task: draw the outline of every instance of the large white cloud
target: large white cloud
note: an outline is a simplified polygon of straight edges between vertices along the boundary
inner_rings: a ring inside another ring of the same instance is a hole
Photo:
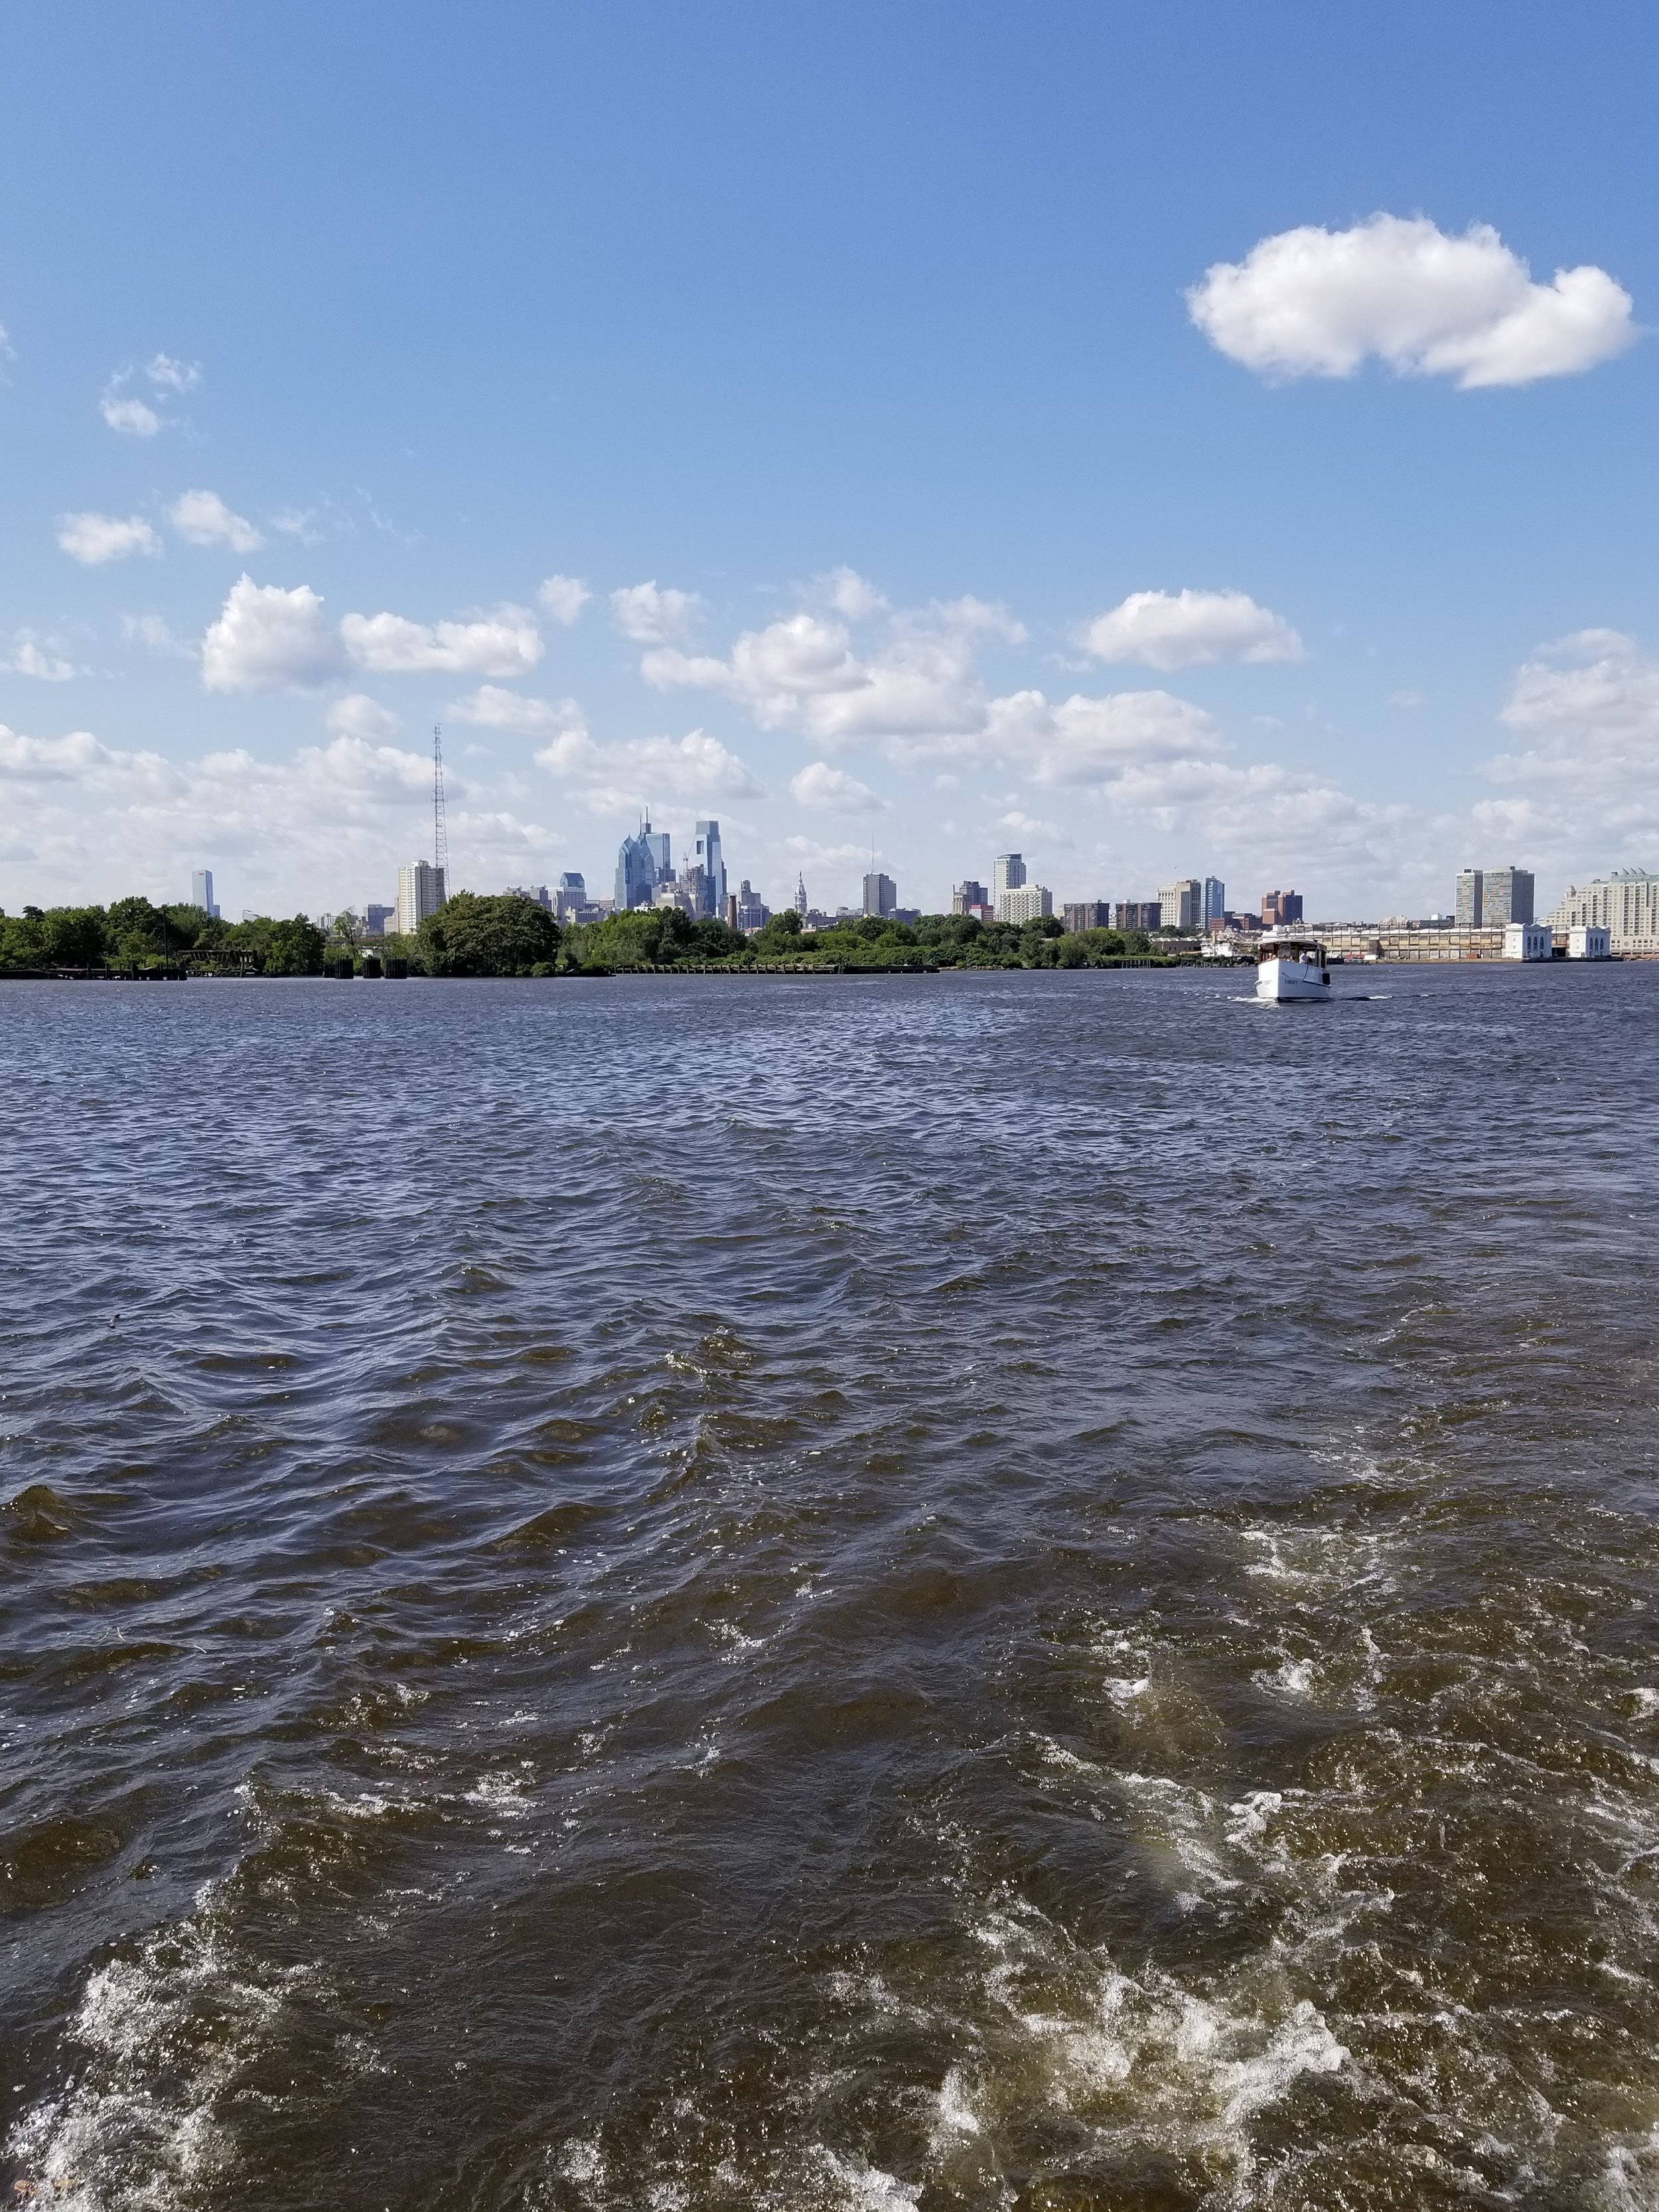
[[[509,605],[465,622],[443,621],[427,625],[386,611],[372,617],[348,613],[339,627],[345,649],[357,664],[377,673],[434,672],[512,677],[530,672],[543,657],[543,641],[534,618],[525,609]]]
[[[231,509],[216,492],[201,488],[183,493],[168,511],[168,519],[177,533],[189,543],[202,546],[223,545],[240,553],[258,550],[265,541],[253,524]]]
[[[583,803],[597,813],[628,812],[659,797],[708,804],[725,799],[763,796],[763,787],[740,757],[704,731],[694,730],[678,740],[661,735],[601,744],[594,740],[584,725],[568,727],[533,757],[540,766],[574,786]]]
[[[1265,375],[1345,377],[1373,356],[1399,373],[1449,375],[1463,389],[1527,384],[1540,379],[1582,372],[1624,351],[1637,337],[1631,297],[1606,271],[1591,264],[1557,271],[1551,283],[1540,284],[1489,224],[1475,224],[1462,235],[1449,235],[1428,220],[1379,214],[1344,231],[1304,226],[1261,240],[1240,263],[1217,263],[1187,295],[1192,319],[1221,352]]]
[[[635,641],[649,645],[665,644],[684,638],[690,632],[702,605],[698,594],[671,587],[659,587],[654,580],[611,592],[610,602],[613,625],[620,634]]]
[[[79,512],[63,515],[58,521],[56,538],[61,550],[84,566],[99,566],[137,554],[154,556],[161,553],[161,543],[153,526],[141,516],[113,517],[94,512]]]
[[[320,688],[343,672],[344,657],[338,635],[325,617],[321,598],[307,586],[258,586],[245,574],[231,589],[221,614],[204,635],[202,648],[203,682],[209,690],[228,692]]]
[[[1521,742],[1521,750],[1496,754],[1483,767],[1502,795],[1480,803],[1474,812],[1488,843],[1520,865],[1545,863],[1582,878],[1618,864],[1659,865],[1659,662],[1629,635],[1606,629],[1583,631],[1545,647],[1516,672],[1501,718]]]
[[[1115,607],[1093,618],[1085,628],[1082,641],[1092,654],[1104,661],[1136,663],[1164,671],[1219,661],[1282,662],[1304,659],[1305,650],[1295,629],[1283,618],[1238,591],[1205,592],[1184,588],[1176,594],[1152,589],[1132,593]]]

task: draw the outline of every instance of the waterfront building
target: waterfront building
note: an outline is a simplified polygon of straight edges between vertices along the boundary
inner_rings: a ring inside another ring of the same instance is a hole
[[[1529,872],[1510,866],[1482,871],[1481,899],[1482,927],[1506,927],[1511,923],[1532,923],[1534,919],[1534,876]]]
[[[422,921],[438,912],[447,902],[445,872],[422,859],[401,866],[398,871],[397,909],[398,930],[400,934],[414,934]]]
[[[1274,890],[1262,895],[1261,917],[1264,928],[1299,924],[1304,916],[1302,896],[1295,891]]]
[[[659,848],[664,841],[653,834],[647,815],[642,821],[640,832],[623,840],[618,851],[615,884],[615,908],[619,912],[652,904],[659,880]]]
[[[554,893],[555,919],[562,924],[574,918],[580,909],[588,903],[584,875],[580,872],[567,872],[560,874]]]
[[[212,871],[204,869],[194,872],[191,880],[191,904],[200,908],[210,918],[219,918],[220,910],[214,899]]]
[[[708,819],[696,822],[693,867],[701,871],[702,878],[700,910],[704,916],[719,917],[726,912],[726,879],[721,852],[719,821]]]
[[[1026,882],[1026,869],[1021,854],[1017,852],[997,856],[994,864],[993,904],[1000,906],[1006,893],[1023,887]]]
[[[1659,875],[1638,869],[1617,870],[1582,887],[1571,887],[1548,919],[1556,930],[1589,927],[1607,930],[1612,953],[1659,953]]]
[[[749,879],[744,879],[735,902],[736,914],[735,927],[746,933],[763,928],[770,918],[770,910],[754,891]]]
[[[1455,923],[1458,929],[1477,929],[1483,927],[1483,873],[1480,869],[1467,868],[1460,872],[1456,880]]]
[[[1567,933],[1567,956],[1570,959],[1595,960],[1609,958],[1611,952],[1610,933],[1605,928],[1589,926],[1570,927]]]
[[[894,916],[897,905],[896,881],[884,872],[872,872],[866,874],[863,880],[862,911],[865,915],[890,919]]]
[[[1153,931],[1161,926],[1162,904],[1158,901],[1117,902],[1114,908],[1114,927],[1120,930]]]
[[[1553,957],[1553,933],[1548,924],[1527,921],[1513,921],[1504,926],[1504,958],[1510,960],[1530,961],[1548,960]]]
[[[1090,930],[1110,927],[1110,907],[1104,900],[1065,903],[1062,911],[1063,926],[1068,933],[1080,933]]]
[[[1027,884],[1008,889],[999,896],[995,908],[995,920],[1018,927],[1053,915],[1053,897],[1049,890],[1041,885]]]
[[[992,904],[984,885],[973,879],[966,879],[952,890],[951,911],[954,915],[966,915],[976,908]]]
[[[1204,886],[1200,878],[1179,878],[1161,888],[1158,899],[1161,913],[1160,927],[1192,930],[1202,927]]]
[[[1211,876],[1203,879],[1201,924],[1207,932],[1214,926],[1225,921],[1225,889],[1224,881]]]

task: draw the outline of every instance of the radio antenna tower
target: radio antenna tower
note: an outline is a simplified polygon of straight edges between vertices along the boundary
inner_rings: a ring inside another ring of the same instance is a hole
[[[449,890],[447,878],[448,854],[441,744],[441,725],[434,725],[433,732],[434,825],[434,865],[442,884],[443,896],[447,899]]]

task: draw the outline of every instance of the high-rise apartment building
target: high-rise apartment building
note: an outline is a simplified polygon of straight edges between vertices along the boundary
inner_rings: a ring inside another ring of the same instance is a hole
[[[1193,930],[1202,927],[1204,884],[1198,878],[1180,878],[1160,889],[1158,898],[1162,915],[1161,927],[1172,927],[1184,930]]]
[[[1017,852],[997,856],[994,866],[993,903],[1000,905],[1005,893],[1023,887],[1026,882],[1026,869],[1021,854]]]
[[[1109,927],[1110,924],[1110,908],[1108,902],[1102,901],[1065,903],[1062,911],[1063,926],[1068,933],[1080,933],[1089,930]]]
[[[1225,915],[1225,888],[1223,880],[1208,876],[1203,883],[1201,922],[1206,932],[1212,924],[1223,921]]]
[[[983,884],[973,879],[966,879],[953,888],[951,909],[953,915],[967,915],[975,908],[992,904]]]
[[[1027,884],[1007,889],[998,896],[995,908],[995,917],[998,921],[1018,927],[1053,915],[1053,899],[1051,890],[1039,884]]]
[[[1511,923],[1530,924],[1534,919],[1534,878],[1532,872],[1510,866],[1481,872],[1482,927],[1506,927]]]
[[[1456,880],[1456,926],[1461,929],[1478,928],[1483,926],[1483,873],[1480,869],[1467,868],[1460,872]]]
[[[1114,927],[1120,930],[1151,931],[1161,927],[1161,904],[1158,901],[1139,902],[1118,902],[1114,907]]]
[[[726,872],[721,854],[720,825],[717,820],[699,820],[695,823],[694,866],[702,872],[700,911],[704,916],[723,916],[727,893]]]
[[[1612,952],[1659,951],[1659,874],[1633,868],[1616,871],[1583,887],[1571,887],[1549,918],[1552,927],[1571,931],[1586,927],[1607,930]]]
[[[1299,924],[1304,919],[1303,897],[1296,891],[1273,890],[1263,895],[1261,909],[1261,921],[1264,927],[1272,927]]]
[[[212,872],[205,869],[194,872],[191,880],[191,903],[203,910],[211,918],[218,918],[220,910],[214,899]]]
[[[863,879],[862,912],[866,916],[890,917],[895,913],[898,903],[896,880],[883,872],[872,872],[866,874]]]
[[[426,918],[436,913],[446,902],[447,894],[444,872],[422,859],[401,866],[398,872],[397,912],[398,930],[400,934],[413,934]]]

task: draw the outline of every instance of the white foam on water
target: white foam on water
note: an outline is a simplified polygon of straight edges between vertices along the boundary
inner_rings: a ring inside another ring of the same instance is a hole
[[[464,1795],[464,1802],[483,1807],[499,1819],[523,1819],[529,1813],[532,1776],[526,1772],[500,1770],[483,1776]]]
[[[842,2191],[838,2202],[846,2212],[907,2212],[917,2203],[921,2192],[920,2186],[905,2184],[893,2175],[855,2158],[846,2160],[830,2150],[820,2148],[817,2154],[826,2175]]]

